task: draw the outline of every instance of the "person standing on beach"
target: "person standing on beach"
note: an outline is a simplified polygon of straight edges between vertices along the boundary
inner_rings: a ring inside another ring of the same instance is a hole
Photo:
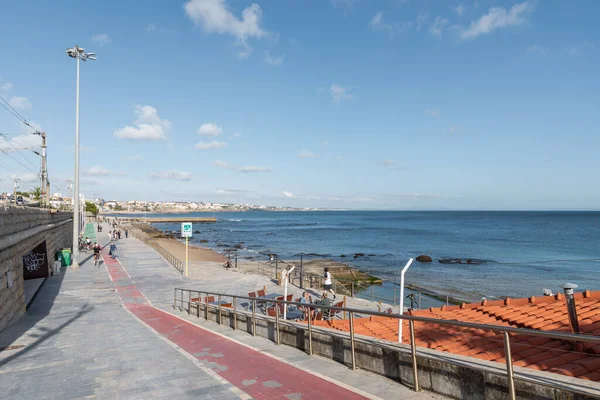
[[[333,294],[333,298],[335,301],[336,295],[332,287],[332,278],[331,274],[328,269],[328,267],[324,267],[324,290]]]

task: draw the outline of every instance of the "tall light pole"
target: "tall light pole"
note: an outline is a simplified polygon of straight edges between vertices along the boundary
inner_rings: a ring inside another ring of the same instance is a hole
[[[76,59],[76,126],[75,149],[75,163],[73,203],[73,245],[72,267],[76,268],[79,267],[79,241],[78,243],[80,221],[79,220],[80,205],[79,192],[79,153],[80,149],[79,142],[79,92],[80,70],[80,61],[96,60],[95,53],[85,53],[84,49],[77,46],[65,50],[68,56]]]

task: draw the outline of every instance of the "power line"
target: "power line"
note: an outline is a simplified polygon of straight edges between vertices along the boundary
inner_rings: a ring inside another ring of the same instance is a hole
[[[23,123],[27,125],[29,125],[24,117],[16,110],[11,106],[9,102],[8,102],[1,96],[0,95],[0,100],[5,104],[0,103],[0,105],[4,108]]]
[[[7,152],[3,149],[0,149],[0,151],[7,155],[9,157],[22,166],[30,172],[31,172],[37,175],[37,172],[32,170],[28,167],[15,158],[13,157]]]
[[[4,135],[0,133],[0,136],[4,137],[7,142],[21,155],[21,157],[31,164],[34,168],[35,168],[39,167],[34,164],[22,154],[20,150],[13,144],[13,142],[18,144],[20,144],[15,141],[10,139]],[[34,151],[30,149],[26,148],[25,149],[32,151]]]

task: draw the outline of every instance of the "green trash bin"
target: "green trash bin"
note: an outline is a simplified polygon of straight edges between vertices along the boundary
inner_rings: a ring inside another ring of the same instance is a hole
[[[61,266],[70,266],[71,264],[71,250],[69,249],[61,249],[59,252],[59,259],[61,262]]]

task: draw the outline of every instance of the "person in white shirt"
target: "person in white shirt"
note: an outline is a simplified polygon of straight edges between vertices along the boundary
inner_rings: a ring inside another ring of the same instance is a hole
[[[325,267],[324,270],[324,290],[329,292],[333,294],[333,298],[335,301],[336,296],[334,291],[332,287],[332,277],[327,267]]]

